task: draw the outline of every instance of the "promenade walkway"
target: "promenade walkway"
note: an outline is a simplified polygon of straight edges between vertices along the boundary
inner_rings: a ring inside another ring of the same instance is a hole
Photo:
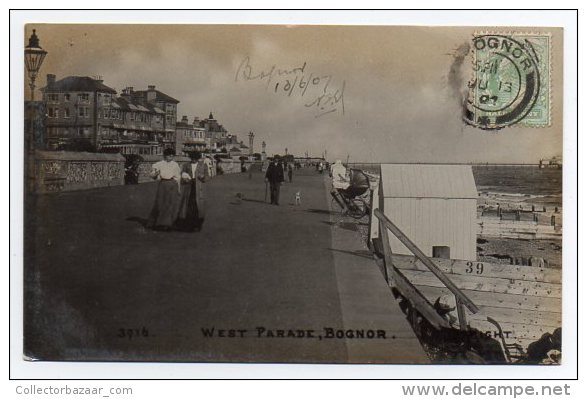
[[[202,233],[158,232],[143,227],[152,205],[156,183],[39,196],[37,201],[36,232],[27,242],[25,273],[25,335],[27,356],[43,359],[101,360],[222,361],[360,363],[428,363],[427,358],[361,240],[356,221],[342,219],[331,207],[324,176],[308,169],[295,173],[294,182],[283,185],[280,207],[264,202],[265,188],[262,173],[217,176],[207,184],[207,217]],[[350,329],[363,331],[365,338],[329,338],[329,334]],[[302,206],[292,205],[297,190],[302,194]],[[367,338],[371,331],[386,338]]]

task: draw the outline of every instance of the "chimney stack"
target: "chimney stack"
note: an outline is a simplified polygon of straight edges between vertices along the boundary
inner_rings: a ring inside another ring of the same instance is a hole
[[[188,118],[185,114],[184,116],[182,116],[181,122],[186,124],[190,123],[188,122]]]
[[[122,97],[130,101],[131,100],[131,96],[133,91],[133,87],[127,87],[122,90],[121,97]]]
[[[47,87],[49,88],[55,84],[56,79],[56,75],[54,74],[47,74]]]
[[[151,102],[155,101],[156,97],[157,93],[156,95],[155,85],[148,85],[147,96],[147,102]]]

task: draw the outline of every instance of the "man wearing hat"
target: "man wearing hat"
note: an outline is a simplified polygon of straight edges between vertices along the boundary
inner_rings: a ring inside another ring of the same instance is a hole
[[[271,204],[279,205],[279,201],[280,187],[284,180],[284,171],[282,165],[279,164],[280,157],[277,155],[275,155],[272,161],[269,165],[267,169],[265,177],[265,181],[269,183],[270,187],[271,199]]]
[[[202,157],[200,152],[194,152],[190,154],[191,162],[183,166],[181,172],[181,196],[179,204],[179,210],[176,224],[179,229],[186,231],[200,231],[203,223],[205,210],[204,205],[204,184],[209,177],[209,170]]]
[[[149,217],[148,226],[158,230],[166,231],[170,230],[177,216],[177,210],[180,193],[180,185],[181,171],[179,165],[173,159],[175,154],[174,150],[169,148],[164,150],[164,159],[152,165],[151,178],[159,180],[154,206]]]

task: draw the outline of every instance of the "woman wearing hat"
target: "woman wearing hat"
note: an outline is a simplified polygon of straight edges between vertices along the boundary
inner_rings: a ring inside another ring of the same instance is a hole
[[[181,171],[179,165],[173,159],[175,154],[173,149],[164,149],[164,159],[152,165],[151,178],[159,180],[155,200],[155,202],[150,215],[148,225],[154,229],[167,231],[171,228],[176,218],[180,193],[180,185]]]
[[[181,172],[181,196],[179,206],[179,210],[176,224],[179,229],[186,231],[200,231],[204,220],[204,190],[203,183],[210,177],[208,167],[205,163],[199,152],[190,153],[191,162],[183,166]]]

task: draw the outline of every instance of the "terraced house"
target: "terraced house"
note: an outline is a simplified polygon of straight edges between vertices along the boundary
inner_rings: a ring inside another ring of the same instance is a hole
[[[165,148],[175,148],[175,137],[177,106],[179,101],[157,90],[152,85],[143,91],[134,91],[132,87],[126,87],[118,98],[114,89],[105,85],[101,78],[70,76],[57,81],[51,73],[47,78],[47,85],[42,89],[44,100],[47,104],[47,116],[46,123],[47,129],[46,148],[52,150],[91,151],[120,152],[124,154],[153,155],[160,155]]]
[[[209,148],[215,151],[226,147],[228,140],[228,136],[229,134],[222,124],[219,124],[210,111],[209,117],[200,121],[200,127],[204,128],[205,131],[207,144]]]
[[[116,94],[114,89],[105,85],[102,80],[90,77],[72,76],[56,81],[56,76],[52,74],[47,74],[47,85],[41,89],[43,93],[43,98],[47,105],[46,131],[46,148],[56,150],[71,150],[92,151],[99,147],[101,140],[102,126],[111,122],[105,116],[104,109],[111,107],[112,101]]]
[[[175,148],[175,139],[177,112],[177,105],[180,101],[156,89],[155,85],[149,85],[147,90],[133,91],[133,88],[128,88],[130,96],[135,102],[153,110],[156,114],[155,123],[153,127],[161,144],[162,148]]]
[[[194,117],[193,122],[189,122],[188,117],[184,115],[181,120],[176,123],[176,150],[178,154],[182,153],[185,155],[195,151],[203,151],[207,149],[206,130],[200,126],[200,121],[198,117]]]

